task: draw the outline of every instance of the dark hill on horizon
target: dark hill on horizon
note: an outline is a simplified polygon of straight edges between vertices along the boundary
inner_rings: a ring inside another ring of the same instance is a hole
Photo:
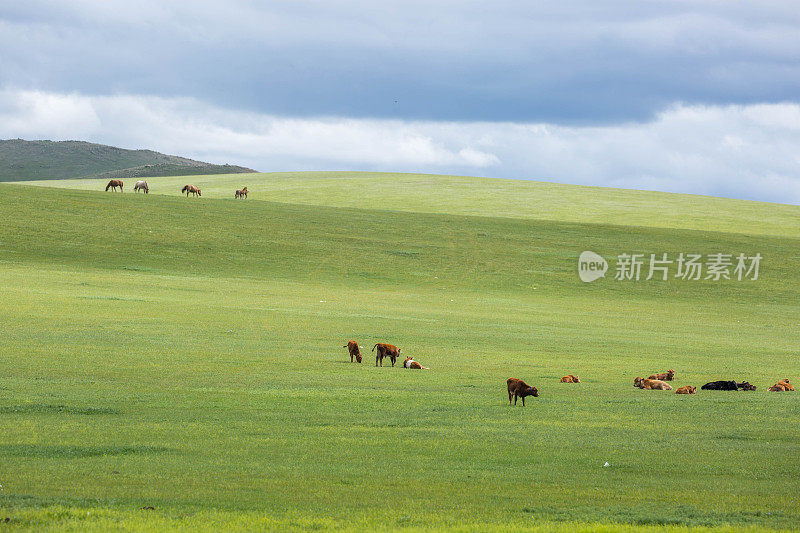
[[[242,166],[213,164],[147,150],[132,150],[81,141],[61,141],[12,139],[0,141],[0,182],[48,179],[97,178],[128,178],[185,175],[227,174],[257,172]]]

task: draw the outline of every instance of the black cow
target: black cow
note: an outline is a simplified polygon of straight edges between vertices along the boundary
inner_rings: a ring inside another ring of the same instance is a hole
[[[738,388],[736,381],[730,381],[720,380],[716,381],[707,383],[700,388],[703,390],[729,390],[736,391]]]

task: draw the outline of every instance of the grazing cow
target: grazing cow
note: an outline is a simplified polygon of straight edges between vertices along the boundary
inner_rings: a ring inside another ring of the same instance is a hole
[[[121,188],[120,189],[120,192],[123,192],[123,180],[113,179],[108,182],[108,183],[105,189],[106,193],[110,188],[115,192],[117,187]]]
[[[737,383],[737,387],[739,390],[746,391],[754,391],[756,390],[756,386],[752,385],[748,382],[744,381],[745,382]]]
[[[404,362],[403,365],[404,368],[415,369],[424,369],[428,370],[429,368],[423,366],[419,363],[411,358],[412,357],[407,357]]]
[[[649,376],[648,380],[649,379],[653,380],[670,381],[674,380],[675,371],[671,369],[664,373],[656,374]]]
[[[380,361],[380,366],[382,366],[382,362],[385,357],[389,357],[393,367],[398,358],[401,350],[395,346],[390,344],[380,343],[376,343],[373,347],[371,351],[375,351],[377,346],[376,359],[376,367]]]
[[[528,396],[539,397],[538,389],[535,387],[527,385],[523,380],[515,378],[507,378],[507,386],[509,402],[510,406],[513,395],[514,405],[517,403],[517,398],[522,398],[522,405],[525,406],[525,397]]]
[[[189,194],[192,193],[195,197],[198,196],[202,196],[201,191],[200,189],[193,185],[186,184],[182,189],[181,192],[183,193],[185,192],[188,199]]]
[[[665,382],[660,380],[644,379],[640,377],[636,377],[634,381],[634,386],[641,389],[650,390],[672,390],[671,386]]]
[[[683,386],[679,388],[676,390],[676,394],[696,394],[696,387],[687,385],[688,386]]]
[[[351,358],[351,364],[355,358],[358,363],[362,363],[362,356],[358,345],[356,341],[350,340],[346,346],[342,346],[348,348],[349,354]]]
[[[565,383],[580,383],[580,379],[577,376],[573,375],[568,375],[561,378],[560,382]]]
[[[711,382],[707,383],[700,388],[703,390],[730,390],[735,391],[739,389],[735,381],[718,380],[718,381]]]
[[[148,185],[146,181],[141,180],[136,182],[134,187],[134,191],[138,193],[141,189],[145,194],[149,194],[149,189]]]

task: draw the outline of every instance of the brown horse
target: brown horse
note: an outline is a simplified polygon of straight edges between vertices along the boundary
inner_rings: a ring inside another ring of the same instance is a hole
[[[120,192],[123,192],[123,180],[113,179],[108,182],[108,183],[104,191],[108,191],[110,187],[114,191],[116,191],[117,186],[118,187],[120,188]]]
[[[202,196],[201,194],[201,190],[195,186],[193,185],[186,185],[182,188],[181,192],[183,193],[185,192],[188,198],[190,192],[196,196]]]
[[[236,199],[241,198],[247,198],[248,191],[246,186],[242,188],[244,189],[236,190],[235,193],[235,197]]]

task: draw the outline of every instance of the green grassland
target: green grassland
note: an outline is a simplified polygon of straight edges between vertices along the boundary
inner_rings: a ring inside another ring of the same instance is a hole
[[[69,189],[0,184],[0,508],[0,524],[38,529],[271,529],[648,530],[657,528],[792,529],[800,519],[800,396],[765,392],[779,378],[799,379],[800,207],[720,199],[503,181],[447,177],[313,174],[197,178],[203,198],[179,198],[176,185],[191,179],[148,179],[156,195],[99,193],[96,183],[70,180]],[[762,253],[761,277],[754,281],[578,281],[575,262],[583,249],[611,257],[619,253]],[[759,386],[755,393],[699,391],[695,397],[632,388],[633,376],[675,368],[678,386],[718,379],[745,379]],[[352,337],[368,350],[376,341],[396,344],[432,370],[376,368],[369,352],[362,365],[350,364],[343,345]],[[505,378],[522,377],[542,392],[525,407],[508,407]],[[231,186],[249,185],[250,200],[233,201]],[[557,382],[567,372],[583,378],[578,386]]]
[[[800,209],[796,206],[690,195],[584,186],[518,180],[414,174],[353,172],[296,172],[292,173],[265,173],[147,178],[152,194],[180,195],[182,186],[188,183],[200,186],[204,198],[233,198],[235,190],[247,185],[250,199],[287,203],[364,209],[530,219],[580,223],[593,223],[790,236],[797,237],[800,232]],[[104,190],[107,179],[48,180],[27,183],[33,185],[90,190]],[[133,183],[128,183],[129,192],[133,192]]]

